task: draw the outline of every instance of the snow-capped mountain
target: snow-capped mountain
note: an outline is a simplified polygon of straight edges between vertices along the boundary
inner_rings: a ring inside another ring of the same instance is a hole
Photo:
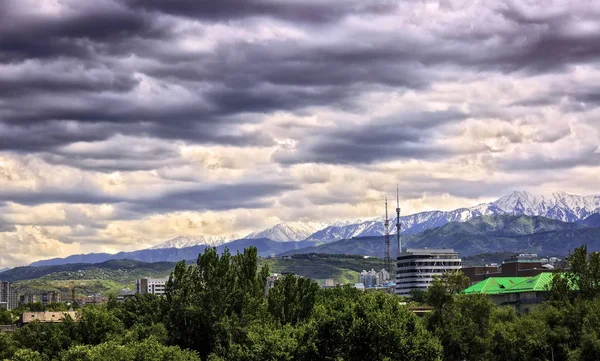
[[[239,238],[239,237],[232,235],[228,237],[222,236],[180,236],[162,243],[150,248],[151,249],[183,248],[196,246],[199,245],[218,246],[222,244],[226,243]]]
[[[586,196],[571,195],[563,192],[557,192],[550,195],[535,195],[525,192],[514,192],[493,202],[479,205],[468,208],[461,208],[451,211],[429,211],[400,217],[403,234],[413,234],[421,232],[427,229],[442,226],[450,222],[463,222],[484,215],[506,214],[515,215],[541,216],[568,222],[574,222],[583,219],[600,210],[600,195]],[[378,236],[385,234],[384,223],[382,217],[373,219],[356,224],[342,225],[332,225],[310,235],[306,240],[313,240],[327,242],[355,237]],[[392,234],[396,234],[396,217],[390,220],[390,229]]]
[[[304,240],[311,235],[320,230],[328,226],[328,224],[317,222],[284,222],[267,229],[249,234],[243,239],[252,239],[267,238],[274,241],[281,242],[298,242]]]

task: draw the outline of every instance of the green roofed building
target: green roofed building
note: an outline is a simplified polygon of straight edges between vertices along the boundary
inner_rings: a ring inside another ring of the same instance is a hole
[[[527,313],[536,305],[544,302],[552,281],[553,273],[549,272],[544,272],[532,277],[492,277],[477,283],[466,289],[461,293],[466,294],[487,294],[491,296],[493,302],[499,305],[508,305],[520,312]]]

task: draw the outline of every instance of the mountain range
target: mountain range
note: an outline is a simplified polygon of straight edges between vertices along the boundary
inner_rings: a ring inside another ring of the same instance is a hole
[[[302,248],[344,240],[349,244],[359,238],[376,240],[385,233],[383,216],[356,220],[343,220],[330,224],[315,222],[285,222],[261,231],[252,233],[241,239],[233,240],[236,236],[224,237],[178,237],[148,249],[114,254],[103,253],[82,255],[74,255],[69,257],[35,262],[31,265],[42,265],[72,263],[92,263],[125,258],[149,262],[164,261],[174,261],[194,258],[207,247],[217,246],[221,250],[226,246],[234,252],[250,245],[258,246],[261,257],[288,252],[296,252]],[[461,208],[450,211],[428,211],[400,217],[404,238],[422,240],[414,244],[429,244],[433,247],[437,246],[435,238],[429,238],[431,242],[425,242],[423,235],[431,235],[426,231],[457,222],[464,222],[484,216],[509,215],[541,216],[550,219],[573,223],[577,222],[581,226],[600,227],[600,195],[588,196],[573,195],[562,192],[538,196],[525,192],[514,192],[495,201],[468,208]],[[341,253],[358,253],[362,246],[357,245],[356,249],[351,252],[347,252],[341,249]],[[478,249],[482,252],[491,251],[482,245]],[[394,217],[390,222],[393,226],[396,222]],[[395,226],[390,233],[395,234]],[[364,254],[372,254],[366,249]],[[531,232],[523,234],[533,234],[539,232]],[[475,254],[466,249],[469,254]]]
[[[573,222],[580,221],[589,216],[600,211],[600,195],[584,196],[573,195],[562,192],[556,192],[549,195],[536,195],[522,191],[516,191],[495,201],[478,205],[468,208],[460,208],[450,211],[427,211],[400,217],[403,234],[408,235],[416,234],[432,228],[439,227],[451,222],[462,222],[485,215],[518,215],[541,216],[566,222]],[[242,239],[258,239],[265,238],[278,242],[297,242],[307,240],[328,243],[338,240],[359,237],[380,236],[385,234],[384,217],[380,216],[366,219],[348,220],[341,220],[330,224],[321,222],[288,222],[280,223],[270,228],[248,234]],[[151,248],[182,248],[200,245],[218,246],[234,240],[235,236],[228,237],[178,237]],[[396,216],[390,220],[392,234],[396,234]]]
[[[452,248],[463,256],[494,252],[535,253],[542,255],[565,256],[576,247],[586,244],[591,251],[600,251],[600,228],[587,226],[579,223],[567,222],[536,216],[492,215],[486,215],[463,222],[454,222],[416,234],[402,236],[402,248]],[[281,255],[286,256],[300,253],[331,254],[356,254],[383,257],[384,236],[370,236],[342,240],[298,250],[290,250]],[[397,246],[394,238],[392,244],[392,254],[396,254]]]
[[[102,253],[95,253],[74,255],[63,258],[57,258],[39,261],[31,263],[30,266],[50,266],[77,263],[98,263],[116,259],[126,259],[147,262],[176,262],[182,260],[194,260],[210,245],[198,245],[196,246],[181,248],[168,248],[148,249],[129,252],[120,252],[116,254]],[[319,243],[312,241],[290,242],[277,242],[265,238],[261,239],[241,239],[217,246],[217,251],[221,252],[227,247],[231,253],[242,252],[246,248],[253,246],[257,248],[260,256],[265,257],[273,256],[291,250],[314,246]]]

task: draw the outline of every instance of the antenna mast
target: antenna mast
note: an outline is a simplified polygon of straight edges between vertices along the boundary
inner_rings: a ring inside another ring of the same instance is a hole
[[[396,213],[397,217],[396,221],[397,235],[397,239],[398,253],[401,253],[402,251],[401,235],[400,234],[401,230],[400,213],[399,194],[398,183],[397,185],[397,202]]]
[[[384,260],[385,266],[390,274],[392,273],[392,265],[390,241],[390,222],[388,216],[388,206],[387,197],[385,197],[385,220],[384,224],[385,228],[385,255]]]

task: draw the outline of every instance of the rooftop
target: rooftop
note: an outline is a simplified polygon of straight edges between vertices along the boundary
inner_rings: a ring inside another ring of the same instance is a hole
[[[532,277],[492,277],[473,285],[462,292],[464,294],[491,294],[489,295],[512,293],[526,292],[547,291],[551,284],[553,277],[553,273],[549,272],[544,272]]]

